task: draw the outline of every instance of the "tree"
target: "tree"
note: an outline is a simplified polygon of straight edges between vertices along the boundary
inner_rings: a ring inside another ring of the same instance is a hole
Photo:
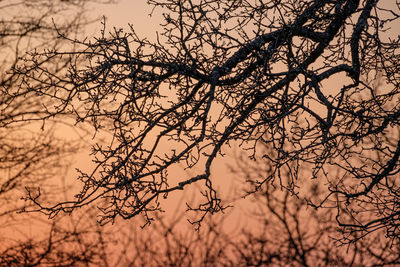
[[[107,266],[111,253],[108,247],[111,243],[116,241],[112,237],[110,232],[99,226],[95,221],[91,219],[90,214],[81,214],[77,216],[66,218],[59,217],[51,222],[50,227],[44,227],[41,224],[41,235],[37,235],[33,238],[17,239],[6,238],[2,237],[0,249],[0,260],[1,266]]]
[[[394,266],[400,263],[399,241],[392,242],[379,232],[364,237],[350,246],[341,245],[341,239],[334,219],[336,215],[334,209],[310,209],[306,201],[292,196],[289,191],[282,191],[279,186],[267,184],[263,188],[250,197],[251,206],[246,206],[240,218],[240,224],[234,214],[229,214],[221,217],[217,216],[212,216],[205,218],[199,231],[195,231],[188,225],[184,226],[182,220],[186,217],[184,213],[175,213],[172,218],[156,215],[157,222],[152,225],[149,232],[143,232],[130,223],[125,227],[121,227],[122,236],[119,240],[122,249],[118,250],[116,260],[112,266],[148,266],[286,266]],[[270,165],[251,162],[244,158],[238,158],[233,167],[235,173],[234,178],[240,181],[245,177],[250,180],[254,180],[265,175],[271,171]],[[312,194],[319,196],[324,188],[311,184],[308,191]],[[270,147],[260,146],[264,153],[272,151]]]
[[[172,221],[157,217],[157,222],[151,228],[151,232],[144,234],[133,227],[122,228],[124,238],[119,241],[124,249],[118,250],[118,261],[113,265],[124,266],[128,265],[135,266],[174,266],[178,265],[187,266],[393,266],[400,263],[399,242],[392,243],[382,235],[369,235],[351,246],[339,246],[332,237],[337,236],[334,210],[328,209],[309,211],[306,201],[291,197],[288,191],[282,191],[269,184],[251,198],[257,205],[257,209],[249,210],[245,217],[253,219],[243,226],[232,231],[227,231],[225,226],[235,224],[231,215],[225,216],[222,220],[212,216],[204,221],[201,228],[198,232],[191,229],[183,230],[180,220],[185,215],[177,216]],[[265,168],[256,168],[260,173],[264,174]],[[248,174],[247,170],[243,171]]]
[[[144,232],[129,224],[125,227],[121,227],[123,237],[119,239],[122,249],[118,250],[117,260],[113,265],[124,266],[128,265],[137,266],[149,265],[154,266],[174,266],[178,265],[187,266],[394,266],[400,263],[400,247],[399,240],[390,240],[379,232],[364,237],[360,239],[357,232],[353,233],[358,241],[349,246],[341,244],[343,240],[337,230],[335,209],[310,209],[307,201],[292,196],[288,190],[282,191],[279,186],[267,183],[264,187],[248,198],[252,205],[245,207],[239,222],[233,213],[223,216],[211,216],[203,221],[202,226],[199,231],[194,231],[187,225],[183,226],[182,220],[186,217],[184,213],[175,213],[172,218],[156,215],[157,222],[149,228],[149,232]],[[260,162],[252,162],[241,154],[232,165],[233,177],[242,183],[243,177],[250,181],[256,181],[272,171],[271,164]],[[307,185],[307,192],[311,195],[323,195],[325,188],[316,183]],[[265,153],[273,153],[273,149],[269,146],[259,145],[258,149]],[[243,190],[252,189],[251,183],[241,188]]]
[[[386,6],[387,2],[377,0],[297,1],[240,1],[150,0],[149,3],[162,10],[164,31],[158,34],[155,42],[136,36],[133,25],[128,33],[118,29],[107,34],[105,29],[99,38],[81,41],[66,37],[60,30],[59,37],[70,42],[77,50],[55,49],[35,52],[14,68],[20,80],[19,89],[27,94],[38,94],[45,103],[46,115],[39,116],[42,121],[65,114],[73,115],[77,124],[89,121],[94,132],[104,129],[112,135],[107,144],[93,146],[93,161],[97,164],[91,173],[81,172],[79,178],[83,185],[77,199],[52,205],[42,203],[36,192],[28,191],[29,196],[41,211],[52,217],[60,213],[96,203],[102,212],[102,224],[120,218],[129,219],[141,213],[150,223],[153,212],[160,210],[163,197],[194,184],[201,184],[204,202],[197,206],[188,208],[200,212],[199,223],[207,213],[222,211],[225,207],[213,186],[212,165],[230,146],[237,145],[255,159],[265,157],[271,165],[271,173],[255,183],[254,191],[273,181],[291,193],[300,196],[306,180],[315,180],[321,185],[327,185],[326,196],[308,199],[309,204],[317,209],[327,207],[336,209],[336,221],[350,238],[355,231],[364,236],[378,229],[384,229],[388,238],[399,238],[399,183],[398,179],[400,150],[399,129],[399,40],[394,30],[399,18],[399,2]],[[178,164],[201,171],[189,178],[169,177],[169,170]],[[67,73],[59,73],[39,63],[67,59],[70,65]],[[261,142],[273,147],[273,153],[258,155],[256,148]]]
[[[32,0],[18,1],[0,1],[1,18],[0,23],[0,105],[0,218],[2,232],[0,240],[0,265],[15,266],[33,266],[46,263],[60,266],[75,263],[89,262],[103,253],[86,239],[77,250],[65,249],[84,237],[100,235],[105,233],[93,228],[89,231],[85,222],[78,225],[63,225],[64,220],[60,217],[48,226],[45,222],[40,224],[40,229],[44,234],[48,229],[48,236],[35,235],[32,239],[14,234],[13,230],[26,227],[33,219],[30,215],[16,213],[30,207],[28,203],[20,200],[25,188],[41,188],[46,194],[46,199],[54,199],[66,190],[57,179],[49,179],[57,176],[62,179],[62,173],[69,163],[69,157],[80,148],[80,144],[74,140],[64,140],[56,134],[56,129],[66,121],[54,120],[45,128],[41,121],[36,123],[37,119],[47,115],[44,106],[51,105],[38,95],[26,93],[19,89],[20,77],[13,70],[16,65],[20,64],[25,53],[44,47],[49,50],[58,49],[66,44],[54,28],[56,26],[59,32],[69,36],[80,36],[89,24],[94,21],[87,13],[88,4],[111,1],[92,1],[76,0],[72,1],[52,0]],[[49,62],[44,61],[39,63],[53,69],[55,74],[65,72],[68,66],[68,61]],[[43,131],[37,130],[42,126]]]
[[[42,132],[34,130],[36,126],[34,121],[41,123],[40,118],[48,115],[43,107],[51,105],[38,95],[30,94],[19,89],[18,85],[21,81],[13,68],[22,61],[22,56],[27,52],[44,47],[49,50],[55,50],[65,45],[65,41],[59,38],[54,26],[61,32],[69,36],[76,36],[83,33],[82,28],[90,23],[90,19],[85,12],[87,4],[100,1],[55,1],[41,0],[37,1],[30,0],[26,1],[9,1],[0,5],[0,10],[3,14],[0,23],[0,47],[2,64],[0,68],[0,103],[1,107],[0,128],[0,171],[1,175],[0,186],[0,197],[4,206],[5,201],[14,202],[10,198],[16,190],[21,190],[25,187],[38,186],[48,178],[55,175],[52,171],[66,165],[67,160],[60,160],[77,149],[78,145],[71,140],[65,141],[55,135],[55,124],[58,120],[53,120],[51,126],[46,128],[42,125]],[[39,64],[52,68],[55,74],[65,71],[68,66],[68,61],[48,62],[44,61]]]
[[[279,185],[269,183],[259,191],[252,195],[252,203],[256,203],[256,207],[248,210],[248,216],[258,223],[257,227],[242,230],[242,235],[239,241],[235,245],[237,257],[243,266],[258,266],[264,264],[280,266],[391,266],[400,263],[399,250],[399,240],[387,238],[379,231],[365,237],[361,232],[355,231],[344,236],[338,231],[335,219],[337,215],[336,209],[311,209],[307,199],[311,196],[323,197],[328,189],[316,181],[304,185],[306,193],[305,199],[292,196],[289,190],[281,191]],[[260,162],[251,162],[239,157],[233,168],[237,177],[245,177],[251,184],[273,171],[269,164],[260,164]],[[259,149],[264,153],[273,154],[275,150],[270,146],[260,145]],[[358,240],[350,245],[347,244],[349,240]],[[253,229],[262,229],[259,231],[250,231]]]

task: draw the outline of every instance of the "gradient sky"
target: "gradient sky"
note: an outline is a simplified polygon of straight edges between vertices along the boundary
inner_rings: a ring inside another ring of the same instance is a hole
[[[153,8],[147,4],[147,0],[121,0],[117,2],[119,3],[108,5],[97,5],[92,7],[93,14],[96,16],[100,16],[104,15],[106,17],[107,27],[108,29],[112,29],[112,27],[123,28],[128,30],[129,28],[128,24],[132,24],[137,32],[141,36],[145,36],[151,39],[155,34],[156,30],[160,29],[159,25],[160,21],[160,12],[155,11],[152,17],[149,16]],[[97,26],[101,26],[98,23]]]
[[[152,17],[148,16],[153,8],[147,4],[147,0],[120,0],[117,4],[109,5],[93,5],[91,9],[91,14],[95,17],[104,15],[106,18],[107,31],[111,31],[114,27],[119,28],[123,28],[129,31],[128,24],[132,24],[137,33],[141,37],[145,37],[150,40],[154,40],[156,31],[161,30],[160,24],[160,10],[156,10]],[[223,194],[232,193],[227,185],[231,185],[233,179],[233,175],[227,172],[226,163],[232,160],[232,157],[237,150],[228,151],[228,156],[222,160],[218,160],[213,163],[213,175],[216,181],[217,189],[222,189]],[[71,183],[75,183],[77,174],[74,170],[75,167],[82,168],[90,168],[90,160],[87,156],[86,152],[76,159],[76,164],[71,168],[70,175]],[[185,172],[176,168],[176,173],[169,173],[173,181],[177,178],[184,178],[180,175],[191,175],[196,173],[196,169]],[[248,206],[249,198],[246,204],[246,200],[241,202],[235,212],[234,218],[239,221],[243,214],[244,207]],[[189,191],[184,193],[186,193],[184,201],[190,201],[193,193],[200,196],[197,186],[191,186]],[[92,35],[99,35],[101,26],[100,22],[96,22],[87,32]],[[172,203],[176,203],[181,200],[181,195],[173,193],[169,197],[168,204],[172,207]],[[232,224],[233,228],[238,224]],[[223,195],[221,199],[226,199]],[[78,182],[77,187],[81,186]],[[183,206],[182,211],[186,208]],[[200,164],[199,168],[203,167]]]

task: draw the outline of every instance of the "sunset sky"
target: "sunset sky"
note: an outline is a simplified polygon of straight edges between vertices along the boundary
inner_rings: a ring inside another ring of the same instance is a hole
[[[159,251],[166,251],[164,257],[172,261],[194,244],[195,257],[208,257],[208,249],[229,247],[228,258],[236,252],[239,258],[248,253],[271,257],[258,262],[272,262],[276,259],[307,265],[306,255],[324,262],[327,258],[338,265],[352,261],[364,263],[367,258],[400,260],[399,255],[390,255],[388,232],[374,231],[354,247],[337,247],[342,240],[356,239],[370,228],[346,226],[344,234],[338,231],[338,221],[358,223],[388,216],[378,226],[395,222],[398,215],[386,215],[397,210],[400,146],[398,69],[394,63],[400,49],[399,20],[375,39],[356,36],[356,20],[350,15],[344,20],[335,12],[342,7],[318,1],[323,6],[304,14],[306,21],[317,21],[319,24],[286,25],[285,16],[271,18],[270,28],[264,29],[267,17],[245,25],[256,30],[244,33],[235,28],[219,30],[203,21],[203,10],[198,7],[197,19],[208,26],[191,32],[197,38],[163,37],[174,45],[162,52],[148,55],[132,48],[144,44],[133,39],[116,38],[97,42],[102,30],[101,20],[92,23],[84,30],[87,37],[83,43],[68,39],[75,47],[61,46],[54,52],[44,47],[43,54],[34,51],[16,67],[21,78],[15,97],[26,90],[22,103],[31,96],[46,109],[31,116],[45,117],[24,126],[33,137],[55,132],[52,141],[59,137],[70,145],[80,142],[71,153],[54,161],[54,166],[44,162],[35,178],[59,167],[56,177],[44,181],[51,198],[38,201],[54,208],[42,210],[52,215],[72,211],[72,216],[55,216],[55,221],[37,212],[0,217],[5,222],[0,229],[0,267],[2,249],[23,239],[36,241],[53,233],[58,243],[58,234],[66,232],[69,238],[80,231],[86,238],[78,237],[63,247],[73,250],[96,240],[93,248],[96,252],[108,249],[109,262],[159,255]],[[105,17],[105,38],[118,29],[130,33],[130,24],[139,37],[156,43],[164,10],[154,9],[143,0],[121,0],[114,4],[89,4],[88,14],[91,19]],[[7,205],[24,205],[23,195],[36,185],[18,185],[15,195],[8,199]],[[207,215],[199,234],[206,234],[204,241],[187,220],[198,219],[203,213]],[[53,73],[45,68],[62,65],[56,60],[65,60],[70,68]],[[149,217],[158,203],[165,212],[157,213],[153,222],[143,210],[149,209]],[[210,197],[215,191],[222,200],[222,206],[233,206],[219,213],[216,198]],[[102,227],[95,221],[101,219],[100,214],[115,220]],[[400,4],[388,1],[384,2],[387,8],[399,12]],[[127,221],[122,216],[139,210],[139,214]],[[300,13],[289,8],[286,12],[297,19]],[[383,57],[374,51],[376,47],[386,49]],[[48,60],[42,69],[36,58]],[[25,122],[29,113],[15,116]],[[256,194],[246,194],[246,190],[253,190],[260,185]],[[14,176],[6,168],[2,168],[3,175]],[[392,47],[381,44],[380,40],[394,43]],[[0,144],[1,153],[11,146]],[[385,70],[388,80],[379,81]],[[372,1],[364,0],[359,5],[370,5]],[[253,17],[264,7],[254,8]],[[27,101],[24,109],[36,106]],[[140,230],[145,221],[153,224]],[[242,43],[250,40],[252,45],[243,47]],[[223,68],[215,67],[221,62],[227,62]],[[239,21],[240,15],[236,14],[230,18]],[[274,7],[265,11],[280,13]],[[196,213],[188,206],[199,207]],[[188,52],[185,41],[194,52]],[[248,1],[257,5],[264,1]],[[398,240],[393,238],[396,252]],[[208,55],[212,48],[216,56]],[[22,160],[16,166],[26,166]],[[6,100],[0,107],[10,105]],[[46,248],[46,240],[39,245]],[[283,29],[274,29],[274,23]],[[97,150],[91,146],[100,143]],[[198,212],[204,206],[206,213]],[[9,137],[4,129],[2,136]],[[31,136],[26,141],[35,141]]]

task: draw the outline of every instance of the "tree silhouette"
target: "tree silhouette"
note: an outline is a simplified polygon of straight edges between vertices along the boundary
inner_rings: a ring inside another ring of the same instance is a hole
[[[399,263],[399,240],[387,238],[380,230],[368,235],[355,231],[343,235],[338,229],[335,219],[337,215],[337,209],[311,209],[307,200],[310,196],[323,197],[328,189],[316,181],[311,181],[303,186],[306,192],[304,198],[293,197],[290,191],[286,190],[282,191],[279,184],[269,183],[259,191],[252,195],[252,203],[256,203],[256,207],[251,210],[247,211],[247,216],[260,223],[258,227],[244,228],[240,241],[236,244],[243,266],[258,266],[264,264],[283,266],[291,265],[298,266],[392,266]],[[245,159],[239,157],[234,168],[237,177],[244,177],[250,182],[250,186],[273,170],[269,164],[252,163]],[[259,149],[266,154],[274,154],[274,149],[269,145],[260,145]],[[259,231],[250,231],[253,229],[263,229]],[[357,240],[349,245],[347,242]]]
[[[122,249],[118,250],[116,260],[112,266],[174,266],[178,265],[183,266],[394,266],[400,263],[399,245],[398,240],[392,241],[379,232],[367,236],[348,246],[340,245],[341,239],[334,219],[336,215],[334,209],[310,209],[306,201],[292,196],[288,190],[282,191],[279,186],[268,184],[248,198],[252,205],[244,207],[240,217],[240,224],[234,213],[223,216],[212,216],[205,218],[199,231],[194,231],[190,225],[184,226],[183,221],[186,216],[182,211],[167,217],[158,214],[155,222],[150,228],[150,232],[143,232],[130,223],[120,229],[122,236],[119,240]],[[234,177],[241,182],[243,177],[252,180],[262,177],[271,171],[269,164],[254,163],[244,158],[238,158],[232,168],[235,172]],[[324,187],[317,187],[311,184],[309,190],[310,194],[320,195]],[[266,153],[272,149],[261,145],[258,149]]]
[[[54,30],[54,24],[63,34],[75,36],[82,32],[82,28],[90,22],[85,13],[86,4],[94,1],[53,1],[43,0],[35,1],[30,0],[26,1],[10,1],[0,4],[0,10],[3,14],[0,23],[0,47],[2,64],[0,68],[0,103],[1,107],[0,128],[0,170],[1,174],[0,187],[0,197],[6,195],[5,200],[14,194],[9,192],[13,190],[22,190],[26,186],[39,186],[41,182],[54,175],[51,171],[64,165],[60,159],[77,150],[77,145],[71,141],[67,142],[54,135],[55,129],[54,123],[45,129],[41,121],[35,126],[34,122],[48,115],[44,107],[52,104],[38,95],[23,91],[17,86],[22,82],[17,73],[13,71],[14,67],[22,61],[22,57],[27,52],[44,47],[49,50],[55,50],[65,45],[65,41],[58,37],[58,33]],[[43,61],[39,64],[52,68],[55,74],[65,71],[68,65],[68,61],[49,62]],[[43,132],[33,130],[42,126]],[[73,15],[65,16],[71,12]]]
[[[26,237],[13,230],[27,227],[33,220],[31,215],[17,214],[20,210],[30,207],[29,203],[20,200],[26,188],[35,188],[40,187],[49,200],[65,191],[57,179],[49,179],[55,177],[61,177],[64,169],[68,166],[69,158],[80,146],[76,141],[62,139],[55,132],[61,121],[54,120],[44,129],[41,120],[36,124],[37,119],[47,115],[44,107],[51,104],[37,95],[21,90],[17,87],[22,81],[20,76],[14,71],[14,67],[21,63],[26,52],[44,48],[49,50],[57,50],[67,43],[57,35],[56,26],[59,32],[69,36],[79,36],[90,22],[94,21],[87,13],[88,4],[99,2],[105,3],[110,1],[92,1],[76,0],[72,1],[50,0],[30,0],[20,1],[0,1],[0,61],[0,163],[0,220],[2,233],[0,239],[0,266],[35,266],[47,263],[59,266],[69,266],[74,263],[82,263],[89,262],[103,253],[88,240],[75,250],[71,250],[70,244],[82,238],[95,236],[97,231],[94,227],[89,231],[86,222],[79,225],[63,225],[60,218],[52,223],[49,228],[44,222],[38,228],[43,234]],[[43,61],[39,65],[52,68],[55,74],[65,72],[69,62],[61,60],[57,62]],[[48,236],[44,234],[48,229]],[[43,131],[38,130],[42,127]]]
[[[35,191],[28,191],[29,198],[37,205],[39,210],[51,216],[96,203],[102,212],[102,223],[113,221],[118,217],[129,219],[141,213],[150,223],[153,213],[161,209],[162,199],[193,184],[200,184],[204,201],[199,205],[188,208],[200,212],[198,222],[202,221],[205,215],[223,210],[225,206],[213,186],[212,165],[231,146],[238,146],[255,159],[263,156],[271,166],[271,172],[255,183],[254,191],[269,183],[276,183],[299,197],[307,179],[328,187],[325,196],[310,197],[308,204],[318,209],[326,207],[335,209],[337,222],[349,239],[356,232],[362,237],[378,229],[384,229],[388,238],[399,238],[399,183],[398,179],[400,150],[399,129],[399,39],[395,30],[399,15],[399,4],[376,0],[298,1],[239,1],[149,0],[164,16],[163,29],[154,43],[137,36],[132,25],[129,32],[117,29],[108,34],[104,29],[100,38],[80,40],[69,38],[59,31],[60,38],[71,42],[76,50],[56,49],[34,52],[14,68],[20,81],[18,90],[25,94],[39,94],[46,111],[36,117],[44,122],[50,118],[66,114],[74,117],[77,123],[90,123],[94,132],[104,130],[112,134],[108,144],[100,143],[91,149],[96,167],[89,173],[81,172],[79,178],[83,186],[76,199],[54,205],[43,204]],[[170,177],[170,170],[177,165],[192,168],[196,166],[197,173],[190,178]],[[55,62],[67,59],[70,68],[64,74],[40,63]],[[259,155],[256,149],[261,142],[273,147],[273,153]]]
[[[58,218],[52,221],[48,228],[43,227],[39,228],[42,234],[31,238],[20,239],[2,238],[0,248],[0,262],[1,266],[108,266],[110,254],[108,247],[111,243],[115,241],[107,230],[98,225],[96,221],[90,218],[91,213],[85,214],[81,214],[72,218]]]
[[[141,266],[145,265],[154,266],[309,266],[394,266],[400,263],[399,242],[392,243],[382,235],[370,235],[349,246],[339,246],[332,237],[337,236],[334,210],[330,209],[314,210],[310,211],[305,201],[292,197],[288,191],[282,191],[268,184],[263,190],[253,195],[251,200],[258,204],[256,209],[247,211],[246,218],[252,218],[252,222],[234,230],[227,231],[225,226],[234,224],[231,214],[218,220],[214,215],[204,220],[202,226],[198,232],[191,229],[183,230],[181,220],[183,216],[177,216],[172,220],[157,217],[157,222],[152,225],[150,233],[144,234],[133,227],[129,228],[122,228],[124,238],[119,241],[124,249],[118,250],[118,256],[114,266]],[[265,172],[264,168],[257,168],[260,174]],[[249,174],[247,170],[242,171]]]
[[[134,226],[121,227],[122,235],[119,241],[123,249],[118,250],[117,260],[112,265],[124,266],[128,265],[137,266],[149,265],[154,266],[310,266],[394,266],[400,263],[400,251],[399,240],[389,240],[379,231],[359,239],[358,232],[352,233],[358,241],[349,245],[342,245],[343,239],[337,229],[337,225],[334,219],[336,215],[335,209],[310,209],[306,200],[291,196],[291,192],[287,190],[282,191],[279,186],[268,183],[247,200],[253,204],[245,207],[240,216],[241,223],[237,222],[237,217],[233,214],[222,216],[211,216],[205,219],[199,232],[184,226],[182,221],[186,217],[184,213],[176,213],[171,217],[156,216],[157,220],[150,228],[149,232],[145,233]],[[246,155],[241,154],[232,165],[233,177],[238,180],[242,185],[243,177],[253,182],[271,172],[272,168],[267,160],[264,165],[262,160],[255,162],[246,159]],[[307,184],[309,195],[323,195],[326,188],[317,184]],[[259,145],[258,149],[265,153],[273,153],[271,146]],[[244,185],[241,189],[246,190],[249,185]]]

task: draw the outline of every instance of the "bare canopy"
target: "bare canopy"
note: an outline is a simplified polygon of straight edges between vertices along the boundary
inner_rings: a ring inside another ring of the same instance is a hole
[[[78,123],[90,123],[95,131],[107,130],[113,134],[108,144],[100,143],[91,149],[96,167],[89,173],[80,172],[82,190],[73,200],[50,206],[42,204],[36,192],[29,190],[29,196],[38,206],[39,210],[51,216],[83,206],[94,204],[100,206],[102,223],[112,221],[118,216],[127,219],[140,214],[150,221],[152,212],[162,209],[162,198],[195,183],[202,185],[203,203],[190,209],[200,211],[200,222],[206,213],[218,212],[225,207],[214,188],[211,167],[217,158],[232,145],[239,145],[251,157],[263,156],[271,167],[262,179],[254,182],[254,191],[266,183],[274,183],[299,196],[303,184],[311,180],[327,187],[326,195],[310,197],[307,203],[316,208],[337,208],[337,221],[345,233],[360,231],[362,235],[383,228],[389,238],[399,238],[400,209],[399,168],[400,144],[399,134],[399,37],[394,35],[399,16],[399,1],[387,7],[387,1],[371,0],[299,1],[287,0],[275,1],[149,0],[150,4],[163,14],[163,31],[157,34],[157,42],[151,42],[134,34],[134,24],[128,32],[116,29],[108,34],[105,30],[98,39],[78,41],[60,33],[60,38],[69,39],[75,50],[70,52],[64,49],[37,51],[25,59],[25,64],[15,67],[21,81],[19,89],[27,94],[39,94],[47,104],[40,119],[46,120],[61,115],[72,115]],[[197,171],[193,177],[169,179],[169,169],[179,164]],[[39,62],[68,60],[69,70],[63,73],[55,72]],[[273,152],[258,156],[256,149],[259,143],[271,146]],[[161,144],[166,142],[170,148],[167,152]]]

